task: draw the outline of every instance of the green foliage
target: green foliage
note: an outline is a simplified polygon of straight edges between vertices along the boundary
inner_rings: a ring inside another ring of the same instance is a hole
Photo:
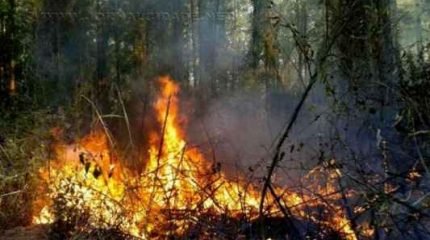
[[[404,107],[402,113],[405,117],[406,126],[404,126],[409,132],[409,134],[421,130],[427,130],[426,127],[430,126],[430,95],[428,91],[430,88],[430,61],[428,60],[424,61],[418,56],[409,53],[405,55],[405,76],[400,85],[402,96],[404,99]]]
[[[14,115],[13,120],[4,118],[0,119],[0,141],[0,229],[7,229],[12,227],[25,225],[31,222],[32,210],[32,202],[36,198],[34,189],[37,186],[38,172],[39,167],[46,163],[49,158],[50,132],[50,128],[53,122],[59,122],[55,115],[50,114],[46,111],[36,111],[32,112],[24,112]]]

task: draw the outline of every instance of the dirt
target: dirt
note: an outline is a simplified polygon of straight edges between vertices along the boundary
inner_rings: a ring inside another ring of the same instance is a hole
[[[4,232],[0,232],[0,240],[47,240],[48,238],[47,234],[48,230],[48,226],[42,225],[33,225],[35,226],[22,227],[18,227],[13,229],[7,230]]]

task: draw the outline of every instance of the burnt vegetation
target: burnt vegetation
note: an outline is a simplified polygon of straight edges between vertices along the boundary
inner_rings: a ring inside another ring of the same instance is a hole
[[[430,2],[426,0],[232,0],[96,0],[2,0],[0,4],[0,239],[193,239],[430,239]]]

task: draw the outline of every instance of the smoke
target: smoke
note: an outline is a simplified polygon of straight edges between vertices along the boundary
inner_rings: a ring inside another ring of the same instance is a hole
[[[279,137],[299,100],[299,96],[286,92],[270,92],[266,94],[243,91],[211,101],[205,109],[204,114],[190,122],[188,133],[190,141],[204,148],[207,155],[214,161],[221,163],[227,171],[233,172],[239,169],[243,170],[258,171],[258,175],[265,174],[264,168],[271,160],[275,145]],[[318,146],[322,147],[323,140],[330,134],[329,121],[321,113],[327,106],[320,102],[314,101],[308,101],[303,109],[298,120],[285,145],[283,150],[288,153],[282,164],[292,169],[299,168],[301,164],[312,166],[318,164],[315,160],[320,153]]]
[[[213,100],[203,107],[204,113],[190,120],[187,133],[191,144],[200,148],[204,151],[208,159],[221,164],[224,170],[232,174],[239,172],[252,172],[254,176],[263,177],[267,173],[266,167],[270,165],[274,151],[274,147],[290,118],[301,96],[293,91],[284,92],[274,91],[265,94],[249,91],[242,91]],[[377,117],[365,111],[358,110],[344,115],[340,114],[334,109],[330,98],[326,96],[322,84],[316,86],[303,107],[297,120],[282,149],[286,154],[280,165],[281,179],[294,181],[317,165],[323,165],[333,159],[346,171],[359,169],[371,173],[383,173],[382,162],[381,137],[394,150],[399,149],[399,138],[391,127],[382,127]],[[350,108],[355,105],[351,101]],[[394,153],[392,159],[397,157]]]
[[[136,119],[136,129],[142,129],[144,115],[150,114],[149,98],[145,96],[151,91],[146,83],[152,75],[162,72],[170,73],[180,81],[190,81],[190,71],[205,84],[212,82],[218,83],[226,78],[234,78],[223,74],[236,70],[242,64],[249,39],[248,25],[238,30],[228,29],[224,23],[233,20],[227,7],[218,7],[208,2],[203,16],[194,16],[190,6],[183,1],[166,4],[166,1],[131,1],[130,5],[122,4],[118,1],[107,1],[109,7],[97,13],[106,18],[108,24],[103,25],[109,33],[109,43],[115,36],[115,31],[123,28],[128,29],[120,36],[122,56],[131,55],[132,47],[141,36],[131,26],[143,18],[147,21],[142,25],[146,36],[142,37],[151,48],[146,50],[148,61],[144,67],[146,76],[140,76],[130,81],[133,88],[132,106],[132,119]],[[246,169],[267,166],[273,153],[273,147],[300,98],[300,91],[270,91],[264,94],[256,91],[240,91],[212,100],[203,106],[188,106],[205,109],[204,114],[190,118],[188,131],[190,143],[204,149],[210,160],[223,163],[228,168]],[[311,167],[331,158],[346,162],[353,162],[354,158],[367,159],[368,169],[376,169],[378,164],[371,160],[380,159],[380,150],[377,141],[377,132],[379,127],[382,138],[391,138],[392,132],[379,124],[377,119],[369,119],[367,112],[357,112],[348,116],[340,116],[332,108],[331,101],[325,96],[324,85],[316,87],[304,106],[283,150],[287,153],[282,165],[291,168]],[[38,72],[56,85],[52,89],[52,93],[64,97],[72,94],[58,94],[57,87],[62,87],[65,92],[72,88],[72,82],[89,81],[94,78],[96,50],[94,39],[98,28],[97,24],[89,24],[90,20],[95,20],[95,5],[88,4],[68,6],[80,10],[80,15],[62,15],[52,19],[42,19],[37,32],[38,38],[35,55],[40,68]],[[238,22],[249,22],[250,12],[245,6],[238,15]],[[116,74],[115,57],[108,55],[110,68],[108,73],[111,79]],[[122,74],[128,78],[133,78],[131,73],[142,66],[133,66]],[[65,11],[65,9],[46,6],[44,11]],[[193,46],[193,37],[199,40],[198,46]],[[200,62],[195,67],[190,66],[191,61]],[[349,108],[354,108],[354,103],[347,103]],[[226,82],[232,82],[237,79],[227,79]],[[121,62],[131,63],[121,58]],[[191,16],[196,22],[192,25]]]

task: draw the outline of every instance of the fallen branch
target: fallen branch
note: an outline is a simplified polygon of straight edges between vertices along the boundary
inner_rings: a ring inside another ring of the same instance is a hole
[[[19,194],[23,192],[23,190],[18,190],[16,191],[15,191],[7,193],[0,195],[0,198],[3,198],[8,196],[15,195]]]

